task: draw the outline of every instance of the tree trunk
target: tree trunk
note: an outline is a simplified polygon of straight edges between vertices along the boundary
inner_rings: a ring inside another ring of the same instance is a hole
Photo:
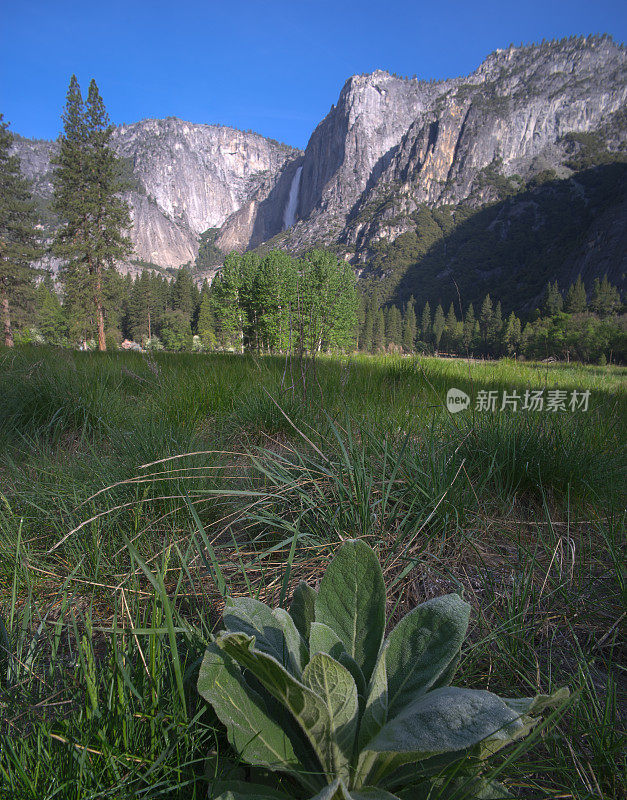
[[[7,291],[4,285],[1,288],[1,299],[4,333],[4,342],[6,347],[14,347],[14,342],[11,321],[9,302]]]
[[[100,264],[97,269],[96,291],[95,300],[97,315],[98,349],[102,352],[106,351],[106,342],[104,326],[104,317],[102,301],[102,277]]]

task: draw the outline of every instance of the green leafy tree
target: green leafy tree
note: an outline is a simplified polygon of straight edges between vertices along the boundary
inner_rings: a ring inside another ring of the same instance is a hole
[[[32,262],[41,254],[36,227],[35,208],[31,198],[27,181],[22,176],[19,159],[10,155],[12,136],[0,114],[0,311],[2,318],[5,347],[12,347],[14,343],[13,331],[16,314],[25,313],[33,296],[33,288],[36,271]]]
[[[87,100],[84,104],[77,78],[72,75],[63,116],[64,128],[54,174],[54,209],[62,222],[54,238],[53,249],[63,262],[61,273],[66,303],[76,330],[85,337],[95,329],[100,350],[106,350],[105,325],[105,303],[107,270],[131,253],[132,245],[126,233],[131,224],[128,206],[119,195],[123,188],[120,179],[121,171],[119,160],[110,147],[112,129],[95,81],[91,80]]]
[[[215,332],[219,346],[223,349],[233,349],[240,350],[242,346],[242,313],[240,305],[240,293],[242,286],[242,256],[236,253],[230,253],[226,257],[222,268],[213,281],[211,294],[212,306],[216,323]]]
[[[324,350],[347,350],[354,347],[357,328],[357,314],[359,303],[354,272],[346,262],[338,260],[334,254],[313,249],[298,260],[281,251],[271,251],[261,258],[256,253],[230,253],[210,289],[215,332],[218,344],[221,348],[252,349],[273,352],[297,352],[301,355],[317,353]]]
[[[205,291],[202,296],[197,326],[198,332],[203,349],[208,350],[214,350],[216,346],[215,325],[213,306],[209,292]]]
[[[312,250],[301,259],[298,271],[299,280],[296,290],[296,308],[297,324],[301,352],[315,353],[321,350],[332,349],[348,350],[354,348],[354,337],[358,300],[354,270],[344,261],[339,261],[334,254],[320,250]]]
[[[287,352],[291,347],[295,333],[293,323],[295,313],[298,279],[298,265],[288,254],[280,251],[272,251],[263,258],[256,272],[254,284],[254,300],[256,331],[256,340],[263,349],[270,352]]]

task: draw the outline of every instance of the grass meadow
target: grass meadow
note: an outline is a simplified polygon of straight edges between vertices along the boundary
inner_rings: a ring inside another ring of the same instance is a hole
[[[82,353],[44,347],[0,352],[0,798],[168,798],[174,800],[211,797],[211,779],[230,752],[224,731],[194,687],[205,644],[220,618],[223,596],[247,594],[284,606],[299,579],[315,581],[342,539],[362,537],[375,548],[384,567],[392,618],[396,619],[424,599],[460,590],[473,607],[470,633],[455,683],[508,696],[547,693],[565,684],[572,698],[526,740],[496,758],[492,768],[514,795],[525,798],[617,798],[624,795],[624,625],[626,368],[391,357],[320,357],[314,365],[282,358],[234,355]],[[588,411],[475,411],[474,400],[482,389],[501,391],[537,390],[591,391]],[[469,409],[453,416],[445,408],[446,391],[455,386],[474,398]]]

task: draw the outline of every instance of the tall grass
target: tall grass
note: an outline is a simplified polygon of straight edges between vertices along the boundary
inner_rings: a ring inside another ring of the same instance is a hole
[[[384,566],[393,620],[426,597],[462,588],[473,606],[473,626],[457,682],[509,694],[544,692],[566,682],[578,694],[569,711],[511,759],[500,778],[523,797],[585,798],[618,796],[623,791],[619,686],[621,656],[619,632],[624,588],[624,512],[625,371],[615,368],[374,358],[320,359],[307,387],[292,384],[284,359],[230,356],[90,354],[28,348],[0,356],[0,796],[8,798],[206,797],[210,775],[226,766],[240,772],[219,725],[195,692],[195,678],[205,643],[219,618],[224,593],[249,594],[284,605],[298,579],[316,580],[341,539],[363,536],[375,547]],[[527,415],[513,412],[447,414],[444,402],[451,385],[467,391],[560,387],[592,390],[589,412]]]

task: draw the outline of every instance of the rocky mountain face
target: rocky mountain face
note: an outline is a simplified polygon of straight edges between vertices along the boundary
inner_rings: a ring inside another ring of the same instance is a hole
[[[393,238],[403,230],[398,216],[408,216],[421,205],[438,206],[469,201],[476,205],[495,198],[489,187],[480,187],[482,172],[493,167],[505,178],[516,175],[525,180],[549,168],[565,177],[563,139],[568,133],[597,131],[625,106],[627,95],[627,51],[608,38],[593,37],[498,51],[489,56],[474,73],[464,78],[430,84],[400,79],[381,72],[349,79],[336,105],[313,133],[305,153],[299,215],[302,221],[286,238],[286,245],[300,247],[309,242],[338,240],[359,253],[370,242],[384,236]]]
[[[573,38],[494,52],[469,76],[434,82],[400,78],[381,71],[349,78],[332,108],[313,133],[304,153],[254,134],[171,119],[149,120],[116,129],[114,145],[127,162],[135,189],[129,194],[134,220],[133,234],[138,260],[172,268],[195,258],[199,234],[211,227],[217,229],[213,244],[223,252],[261,247],[279,247],[298,252],[310,246],[327,245],[352,262],[361,276],[384,276],[397,268],[383,263],[380,253],[403,236],[422,236],[415,221],[423,208],[474,209],[507,200],[503,214],[517,215],[516,197],[539,182],[572,180],[569,191],[581,199],[584,184],[575,180],[578,170],[623,159],[626,145],[627,50],[607,37]],[[599,208],[599,218],[590,216],[584,238],[598,243],[621,216],[617,209],[624,200],[614,181],[598,184],[613,187],[615,206],[605,203],[595,187],[590,207]],[[38,193],[50,189],[46,166],[53,144],[20,140],[16,144],[27,174],[35,180]],[[614,274],[625,270],[618,246],[600,259]],[[581,252],[572,255],[594,272],[595,256]],[[406,262],[403,269],[420,270],[420,262]]]
[[[193,262],[197,255],[199,235],[209,228],[217,228],[253,198],[258,198],[270,192],[285,166],[300,156],[300,151],[253,133],[246,133],[227,127],[186,123],[173,117],[162,120],[147,120],[115,128],[112,141],[114,149],[124,160],[130,190],[126,196],[130,204],[133,226],[131,233],[137,261],[166,268]],[[20,156],[24,173],[32,182],[36,194],[45,207],[52,195],[51,158],[57,150],[54,142],[34,141],[16,137],[13,150]],[[237,240],[232,246],[241,246]]]

